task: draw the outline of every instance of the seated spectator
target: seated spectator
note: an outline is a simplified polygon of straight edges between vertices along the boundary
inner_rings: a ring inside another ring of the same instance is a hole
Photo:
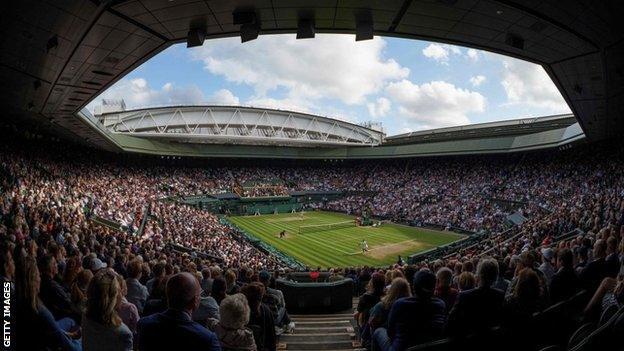
[[[80,333],[75,322],[70,317],[57,321],[39,298],[40,286],[40,275],[35,258],[25,257],[16,266],[15,284],[16,288],[16,303],[17,309],[13,312],[15,317],[15,336],[13,345],[16,350],[42,351],[52,349],[57,349],[73,351],[78,351],[82,350],[79,338]]]
[[[542,272],[545,278],[547,284],[550,284],[552,277],[555,272],[554,266],[552,265],[552,261],[554,257],[554,252],[552,248],[545,248],[541,250],[542,258],[542,262],[538,269]]]
[[[437,271],[436,276],[436,286],[434,296],[444,301],[447,309],[447,314],[455,303],[456,298],[458,293],[457,289],[453,288],[451,285],[452,283],[453,273],[450,269],[446,267],[442,267]]]
[[[581,286],[580,281],[574,269],[573,260],[573,255],[571,249],[564,248],[559,252],[557,260],[558,271],[553,276],[550,285],[550,297],[553,304],[568,299],[581,290]]]
[[[212,318],[217,320],[220,319],[219,305],[214,298],[206,294],[202,289],[200,297],[200,303],[197,309],[193,312],[192,319],[202,325],[207,325],[208,320]],[[201,274],[197,272],[196,277],[201,287]]]
[[[228,295],[232,295],[238,293],[240,290],[240,286],[237,284],[236,279],[237,277],[235,271],[231,269],[230,269],[225,272],[226,289],[226,294]]]
[[[364,344],[368,345],[370,342],[373,334],[376,329],[381,327],[388,329],[388,315],[394,302],[402,298],[411,296],[411,291],[409,283],[403,278],[395,278],[392,282],[386,294],[382,298],[370,311],[370,317],[367,324],[364,327],[362,331],[362,339]]]
[[[541,311],[545,306],[539,277],[535,270],[528,268],[524,268],[519,273],[517,277],[517,283],[511,296],[508,297],[504,305],[503,312],[504,324],[513,329],[519,330],[532,324],[532,315],[536,312]]]
[[[603,239],[599,239],[594,242],[592,260],[585,266],[580,275],[581,282],[586,290],[590,292],[595,292],[597,288],[601,283],[603,279],[607,276],[607,265],[605,260],[606,254],[606,244]]]
[[[247,327],[252,330],[256,346],[259,351],[265,350],[272,351],[276,351],[276,337],[274,319],[270,310],[269,307],[262,303],[262,299],[265,291],[263,284],[255,282],[257,283],[251,283],[243,287],[241,291],[247,299],[250,310],[250,319]]]
[[[355,316],[356,321],[360,327],[364,326],[370,316],[370,309],[374,307],[380,300],[384,293],[385,283],[385,276],[380,273],[374,273],[369,281],[368,280],[367,290],[359,299]]]
[[[227,296],[226,292],[227,288],[226,280],[220,277],[214,279],[212,286],[211,296],[214,298],[218,305],[219,304],[220,304],[223,299]]]
[[[606,275],[613,278],[617,277],[620,267],[620,258],[617,251],[618,239],[614,236],[610,236],[606,242],[607,247],[606,252],[606,256],[605,260],[606,264]]]
[[[223,350],[242,350],[253,351],[257,350],[253,333],[250,329],[246,327],[250,319],[250,309],[245,295],[240,293],[228,296],[222,301],[219,309],[221,320],[212,318],[208,320],[208,325],[211,330],[215,332],[219,339]]]
[[[413,290],[414,296],[400,299],[392,305],[388,318],[388,328],[378,328],[373,335],[374,348],[384,351],[401,351],[424,342],[440,338],[443,334],[446,322],[445,306],[443,301],[433,296],[436,280],[435,274],[421,270],[414,276]]]
[[[498,264],[495,259],[487,258],[481,260],[477,267],[477,271],[479,283],[479,287],[469,290],[463,291],[458,295],[456,303],[450,311],[448,325],[449,333],[453,335],[461,334],[465,335],[497,325],[501,322],[501,311],[504,301],[504,292],[493,288],[492,285],[498,278]]]
[[[220,350],[220,344],[216,335],[191,319],[193,311],[199,306],[201,289],[195,276],[187,272],[174,275],[167,281],[166,292],[168,308],[165,312],[157,313],[139,320],[138,327],[138,351],[167,350],[213,351]]]
[[[40,296],[42,301],[50,310],[55,318],[58,319],[69,317],[75,320],[80,320],[80,315],[73,312],[71,300],[70,296],[56,280],[58,272],[58,266],[54,257],[50,255],[46,255],[39,260],[39,269],[41,273],[41,287]]]
[[[133,348],[133,335],[129,328],[124,324],[117,311],[122,298],[121,291],[117,278],[117,274],[111,269],[101,269],[95,275],[89,285],[87,305],[85,316],[82,320],[82,339],[84,350],[124,350],[131,351]]]
[[[624,264],[620,267],[620,272],[616,279],[608,277],[603,280],[586,307],[584,311],[585,315],[591,318],[594,316],[599,316],[608,308],[614,304],[620,310],[624,305]]]
[[[139,279],[140,281],[143,272],[141,260],[135,259],[128,264],[127,271],[128,276],[126,280],[127,288],[127,293],[126,297],[128,301],[136,306],[140,315],[143,311],[143,309],[149,295],[148,290],[144,285],[140,283]]]
[[[93,273],[89,270],[81,270],[73,280],[70,290],[70,296],[72,304],[72,310],[76,313],[80,315],[84,314],[86,310],[87,298],[87,293],[88,287],[93,277]]]
[[[271,280],[271,276],[269,272],[265,271],[261,271],[259,274],[259,280],[264,286],[266,290],[263,301],[271,310],[275,318],[275,323],[277,327],[283,328],[287,331],[290,332],[294,331],[295,323],[291,321],[285,306],[285,300],[282,291],[269,287]]]
[[[137,330],[137,325],[139,318],[138,311],[135,305],[127,301],[126,297],[127,293],[127,288],[126,283],[122,275],[117,274],[116,277],[120,290],[121,299],[117,307],[117,312],[123,323],[127,326],[134,336],[136,336]]]

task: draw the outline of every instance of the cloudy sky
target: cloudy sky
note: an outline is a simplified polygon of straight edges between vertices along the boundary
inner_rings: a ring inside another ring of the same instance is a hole
[[[570,112],[569,108],[541,66],[507,57],[469,48],[412,40],[377,37],[373,40],[356,42],[352,35],[317,34],[315,39],[298,40],[292,35],[263,35],[256,40],[242,44],[239,38],[207,40],[202,47],[187,49],[184,44],[172,46],[127,75],[90,104],[90,110],[104,98],[123,98],[129,108],[183,104],[217,104],[267,107],[314,113],[353,122],[380,121],[389,135],[417,130]]]

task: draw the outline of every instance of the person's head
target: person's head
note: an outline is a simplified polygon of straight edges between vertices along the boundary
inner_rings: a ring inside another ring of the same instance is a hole
[[[211,296],[218,302],[219,302],[225,297],[227,288],[225,279],[221,278],[223,277],[219,277],[214,279],[211,290]]]
[[[606,254],[606,244],[604,240],[600,239],[594,243],[593,250],[593,259],[605,258]]]
[[[134,259],[128,263],[127,270],[127,272],[128,278],[135,279],[140,279],[142,275],[143,269],[142,265],[142,261],[138,259]]]
[[[81,301],[85,301],[87,297],[87,291],[91,281],[93,277],[93,273],[89,270],[81,270],[76,276],[71,286],[71,297],[72,301],[76,303],[80,303]]]
[[[11,250],[9,246],[2,246],[0,253],[0,274],[9,280],[12,280],[15,273],[15,267]]]
[[[166,293],[168,305],[169,308],[184,311],[191,313],[199,306],[200,298],[201,288],[197,279],[193,274],[187,272],[183,272],[174,275],[170,278],[168,280],[166,287]]]
[[[411,291],[410,286],[406,279],[401,277],[398,277],[393,280],[388,290],[386,295],[382,298],[382,302],[384,306],[384,308],[389,309],[396,300],[405,297],[411,296]]]
[[[529,250],[528,250],[521,253],[519,263],[517,267],[518,269],[529,268],[534,268],[535,262],[535,257],[533,252]]]
[[[111,269],[101,269],[92,278],[88,288],[86,316],[91,320],[106,326],[111,326],[116,327],[120,326],[122,322],[116,310],[121,300],[120,288],[116,276],[118,275]]]
[[[413,284],[413,293],[420,298],[426,299],[430,298],[433,294],[435,287],[436,282],[436,278],[434,274],[427,270],[420,270],[415,274]]]
[[[380,296],[382,295],[386,284],[385,283],[385,275],[381,273],[377,272],[372,275],[372,276],[368,284],[367,289],[368,292],[375,295]]]
[[[122,275],[117,274],[116,278],[117,278],[120,290],[120,293],[122,297],[125,297],[127,294],[127,285],[125,280]]]
[[[489,287],[497,281],[498,275],[498,263],[495,259],[491,258],[483,258],[477,266],[477,274],[480,287]]]
[[[259,310],[261,302],[265,292],[265,288],[262,284],[258,282],[254,282],[246,285],[241,289],[241,293],[243,293],[247,299],[248,304],[251,310],[255,311]]]
[[[460,291],[463,291],[473,289],[476,285],[476,279],[473,273],[469,272],[466,271],[461,273],[458,278],[458,287]]]
[[[261,271],[258,276],[259,277],[259,281],[266,287],[269,286],[271,278],[271,275],[266,271]]]
[[[49,278],[52,278],[57,275],[58,271],[58,268],[56,260],[53,255],[45,255],[40,259],[39,264],[39,269],[42,275]]]
[[[40,283],[40,275],[37,263],[33,257],[25,257],[21,259],[16,267],[16,273],[15,286],[17,301],[21,304],[30,308],[34,311],[38,310]]]
[[[222,301],[219,308],[220,316],[220,324],[227,329],[242,329],[249,323],[250,315],[250,308],[247,299],[244,294],[238,293],[225,297]]]
[[[557,260],[559,267],[566,268],[573,268],[573,255],[571,250],[567,248],[565,248],[559,251]]]
[[[226,271],[225,276],[226,283],[228,288],[232,287],[236,282],[236,276],[237,278],[235,271],[231,269],[230,269]]]
[[[514,292],[514,296],[518,299],[522,301],[536,301],[541,294],[541,290],[539,278],[537,274],[533,269],[529,268],[525,268],[520,271],[518,275],[518,280]]]
[[[166,266],[166,262],[164,261],[158,261],[154,266],[152,272],[154,277],[158,278],[159,277],[165,276],[166,272],[165,270]]]
[[[436,276],[436,286],[440,289],[445,290],[451,287],[453,272],[447,267],[442,267],[437,271]]]

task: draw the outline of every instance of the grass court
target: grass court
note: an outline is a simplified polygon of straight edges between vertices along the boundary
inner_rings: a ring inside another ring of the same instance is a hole
[[[361,227],[353,226],[299,234],[299,227],[311,225],[321,225],[354,220],[353,216],[340,213],[313,211],[314,212],[261,215],[262,216],[233,216],[229,217],[230,222],[254,236],[283,252],[312,267],[320,266],[324,268],[368,265],[373,266],[382,266],[395,263],[399,254],[407,261],[407,256],[422,251],[462,239],[464,236],[457,233],[405,226],[392,223],[384,223],[378,227]],[[362,253],[360,244],[362,240],[366,240],[370,251]],[[286,230],[286,238],[280,238],[279,234],[282,230]]]

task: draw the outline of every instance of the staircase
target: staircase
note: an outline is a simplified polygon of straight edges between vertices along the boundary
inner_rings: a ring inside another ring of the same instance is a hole
[[[295,322],[296,327],[293,333],[289,334],[281,334],[279,342],[278,349],[291,351],[294,350],[304,350],[308,351],[313,350],[348,350],[365,351],[356,339],[356,335],[354,327],[353,313],[348,310],[343,313],[316,315],[290,315],[291,319]],[[357,298],[353,300],[357,303]]]

